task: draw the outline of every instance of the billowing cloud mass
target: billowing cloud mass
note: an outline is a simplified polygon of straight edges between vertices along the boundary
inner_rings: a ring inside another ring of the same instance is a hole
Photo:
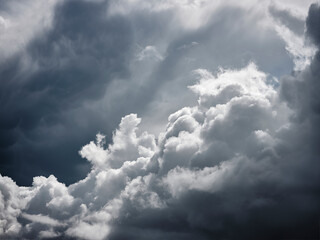
[[[275,2],[255,0],[237,1],[197,1],[93,0],[61,0],[39,1],[1,0],[0,7],[0,156],[1,174],[12,177],[19,185],[30,185],[33,176],[54,174],[60,181],[71,184],[85,177],[91,166],[77,154],[78,149],[92,139],[98,131],[105,133],[108,145],[112,140],[112,132],[117,126],[122,117],[133,112],[143,118],[141,128],[157,135],[164,130],[168,115],[185,106],[193,106],[197,100],[186,87],[194,83],[193,70],[201,68],[214,73],[221,67],[228,69],[240,69],[253,62],[271,77],[279,78],[295,69],[299,71],[309,64],[316,49],[304,35],[306,16],[310,1],[289,1],[283,0]]]
[[[1,157],[7,161],[2,164],[0,179],[0,237],[6,239],[212,239],[317,239],[319,232],[320,206],[320,98],[318,92],[320,88],[320,5],[312,4],[306,14],[300,5],[281,1],[277,4],[264,1],[255,9],[250,8],[255,1],[231,1],[227,4],[219,1],[109,1],[53,1],[44,9],[54,15],[45,27],[35,20],[33,31],[42,33],[31,39],[30,30],[23,33],[27,40],[22,52],[14,48],[6,50],[6,56],[0,56],[1,96]],[[65,151],[51,155],[51,146],[63,142],[56,150],[67,148],[73,138],[69,136],[84,136],[71,144],[70,148],[88,138],[94,130],[96,139],[84,145],[77,153],[87,164],[72,158]],[[28,177],[34,165],[41,169],[48,164],[56,165],[51,169],[65,168],[56,175],[37,176],[49,170],[39,170],[30,186],[21,186],[14,177],[24,171]],[[70,170],[72,165],[91,167],[82,179],[69,184],[70,179],[80,178]],[[11,161],[19,162],[25,159],[18,173],[13,174],[15,166]],[[0,31],[8,25],[6,18],[0,17]],[[0,13],[13,4],[5,1],[0,7]],[[123,114],[116,131],[110,130]],[[54,162],[33,157],[54,158]],[[97,129],[106,119],[106,128]],[[166,122],[165,128],[161,130],[164,117]],[[10,33],[19,31],[11,28]],[[235,15],[237,23],[232,20]]]

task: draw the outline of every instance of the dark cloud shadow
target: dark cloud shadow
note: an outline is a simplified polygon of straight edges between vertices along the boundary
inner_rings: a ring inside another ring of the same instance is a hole
[[[55,8],[54,22],[51,30],[35,38],[28,46],[25,52],[15,56],[0,66],[1,90],[1,138],[0,143],[1,173],[12,177],[20,184],[30,184],[34,175],[45,175],[52,172],[64,181],[70,183],[84,176],[85,172],[79,173],[75,172],[74,166],[85,163],[77,154],[79,147],[88,141],[100,128],[93,125],[98,121],[91,118],[99,118],[99,116],[88,116],[89,112],[84,110],[81,114],[72,115],[72,111],[83,108],[83,105],[99,99],[103,96],[109,84],[116,78],[126,78],[129,73],[128,66],[131,52],[132,36],[131,24],[124,17],[107,17],[106,12],[108,4],[104,2],[99,3],[79,1],[67,1]],[[89,126],[87,122],[89,117],[92,122]],[[86,122],[81,127],[81,121]]]

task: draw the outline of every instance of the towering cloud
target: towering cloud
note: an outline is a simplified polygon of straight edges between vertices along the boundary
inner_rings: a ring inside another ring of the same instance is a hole
[[[186,106],[169,115],[165,131],[156,135],[140,129],[143,120],[136,114],[129,114],[123,117],[117,129],[113,133],[110,145],[106,136],[98,132],[95,140],[82,147],[78,153],[90,163],[91,169],[85,178],[70,185],[60,182],[54,175],[33,177],[32,186],[24,187],[18,186],[11,178],[0,175],[0,236],[6,239],[158,239],[316,239],[319,233],[320,195],[320,164],[319,160],[320,126],[320,99],[318,94],[320,73],[319,50],[302,71],[293,71],[291,75],[277,79],[264,72],[253,62],[242,68],[222,68],[214,73],[206,69],[195,70],[193,74],[198,80],[188,87],[198,100],[194,106]],[[93,13],[107,10],[102,2],[91,3],[70,1],[55,13],[62,15],[56,23],[58,27],[47,35],[44,42],[30,48],[31,53],[36,55],[42,70],[33,74],[46,77],[33,78],[17,94],[23,96],[25,91],[35,91],[53,107],[63,103],[67,109],[72,98],[74,106],[81,105],[83,100],[77,93],[84,92],[88,99],[95,98],[106,84],[101,78],[95,78],[91,86],[83,79],[99,73],[111,76],[120,76],[126,72],[125,54],[130,54],[130,41],[120,37],[124,31],[131,38],[130,24],[121,18],[113,17],[125,9],[115,7],[101,40],[77,34],[74,29],[88,26],[70,13],[76,8],[93,21],[98,28],[87,30],[94,34],[101,29],[99,24],[107,19]],[[165,56],[157,46],[149,45],[137,53],[136,61],[140,63],[146,61],[163,62],[158,71],[179,56]],[[306,22],[308,38],[319,48],[319,32],[320,6],[315,4],[310,7]],[[64,64],[73,66],[74,74],[79,77],[78,87],[69,94],[63,94],[68,87],[68,73]],[[33,128],[24,122],[29,117],[35,121],[43,121],[28,107],[31,113],[7,115],[6,123],[11,122],[13,116],[24,119],[19,126],[23,129]],[[67,62],[59,64],[58,71],[50,71],[50,57],[57,54]],[[98,51],[93,45],[100,46],[101,41],[109,41],[118,48]],[[102,66],[93,66],[88,73],[82,66],[91,64],[92,56],[101,60]],[[181,46],[177,51],[195,48],[201,44],[195,41]],[[41,80],[57,78],[55,87]],[[72,52],[64,51],[65,44],[72,44]],[[159,84],[150,81],[147,90],[152,89],[153,84],[160,88]],[[43,113],[49,114],[51,110],[39,109]],[[48,42],[57,48],[47,48]],[[36,98],[27,103],[37,103]],[[281,16],[281,11],[273,11]],[[55,102],[56,94],[60,100]],[[144,8],[153,8],[147,4]]]
[[[303,38],[303,28],[309,0],[301,1],[277,1],[277,4],[267,1],[248,0],[244,1],[177,1],[115,0],[52,0],[47,3],[37,0],[33,1],[1,0],[0,7],[0,158],[1,173],[11,177],[20,185],[30,185],[33,176],[54,174],[60,181],[70,184],[82,179],[90,169],[90,165],[77,154],[79,147],[90,141],[98,131],[106,133],[106,143],[111,143],[113,130],[117,127],[121,117],[133,112],[143,118],[141,129],[157,134],[164,130],[168,115],[185,106],[193,106],[197,100],[188,90],[187,86],[193,84],[192,70],[203,68],[214,73],[219,67],[237,69],[245,67],[249,62],[255,62],[259,69],[277,78],[286,73],[290,72],[295,64],[295,69],[301,69],[310,63],[314,50]]]

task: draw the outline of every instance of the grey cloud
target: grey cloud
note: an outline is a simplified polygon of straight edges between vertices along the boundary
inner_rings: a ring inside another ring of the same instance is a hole
[[[179,36],[174,36],[163,55],[165,56],[164,60],[158,64],[150,75],[144,87],[145,91],[140,95],[142,100],[151,99],[150,103],[144,112],[140,113],[147,116],[151,115],[155,118],[154,113],[148,115],[148,111],[153,112],[154,107],[158,109],[159,115],[157,120],[162,117],[162,121],[166,121],[163,117],[182,107],[186,104],[194,105],[195,99],[189,97],[190,95],[186,86],[191,84],[193,80],[190,74],[194,69],[204,68],[214,72],[219,66],[228,67],[243,67],[250,61],[254,61],[265,71],[275,76],[280,76],[293,67],[292,61],[287,54],[283,42],[273,31],[266,29],[262,29],[254,23],[258,21],[259,16],[252,13],[248,13],[246,10],[233,7],[222,7],[211,15],[207,23],[196,29],[189,30],[180,34]],[[182,47],[192,44],[194,42],[199,43],[187,49]],[[265,53],[264,49],[268,49],[268,53]],[[169,21],[165,18],[164,22]]]
[[[95,140],[82,147],[79,153],[91,163],[92,169],[85,178],[68,186],[58,181],[56,177],[35,177],[31,187],[19,187],[10,178],[0,176],[0,235],[9,238],[24,238],[29,239],[51,237],[59,239],[232,239],[315,239],[318,233],[320,203],[319,188],[319,110],[320,102],[317,93],[319,89],[319,62],[317,54],[311,64],[304,70],[280,79],[280,88],[269,82],[268,75],[252,63],[241,69],[223,69],[213,74],[208,70],[201,69],[195,72],[200,76],[191,88],[199,101],[192,107],[187,106],[169,115],[166,130],[157,137],[139,129],[140,120],[135,113],[123,117],[109,144],[105,136],[98,134]],[[316,20],[320,13],[318,5],[312,5],[307,21],[307,32],[317,41],[312,33],[319,27]],[[173,54],[162,60],[164,70],[181,57]],[[184,46],[181,42],[171,45],[172,52],[180,46]],[[188,42],[198,41],[197,49],[206,42],[196,39]],[[151,84],[144,89],[153,89],[151,85],[160,87],[162,83]],[[167,76],[174,77],[176,70],[172,68]]]
[[[76,155],[77,145],[85,143],[93,133],[99,130],[94,127],[87,127],[89,117],[90,113],[84,109],[81,114],[72,115],[72,111],[83,108],[83,104],[100,99],[113,79],[127,77],[129,73],[128,68],[132,42],[132,35],[130,23],[122,17],[106,18],[107,3],[94,3],[79,1],[68,1],[56,7],[52,29],[36,38],[30,43],[25,51],[18,54],[1,66],[1,125],[1,157],[3,173],[13,176],[18,182],[26,184],[35,172],[46,174],[44,165],[49,164],[60,177],[64,178],[65,172],[61,170],[61,163],[55,159],[64,157],[70,163],[64,167],[73,172],[72,166],[80,160]],[[85,133],[78,134],[81,128],[82,120],[87,129]],[[65,180],[69,182],[78,178],[76,174]],[[48,160],[47,152],[51,152],[52,159]],[[13,166],[22,166],[21,171]],[[68,134],[62,132],[69,128]],[[67,144],[72,150],[66,149]],[[75,118],[79,119],[77,124]],[[34,171],[35,166],[39,168]],[[42,161],[45,157],[47,161]]]
[[[300,123],[289,122],[291,126],[287,127],[288,122],[282,120],[283,114],[289,117],[290,113],[279,99],[272,85],[266,85],[266,76],[252,64],[239,71],[224,71],[216,77],[207,72],[193,88],[200,97],[226,93],[224,89],[237,83],[241,90],[238,95],[231,94],[225,97],[225,101],[210,105],[183,109],[170,116],[167,131],[160,136],[157,145],[154,136],[147,133],[137,133],[140,120],[134,113],[123,118],[113,137],[113,143],[105,149],[102,135],[97,135],[97,140],[83,147],[80,154],[92,163],[93,168],[86,178],[68,187],[61,183],[54,177],[36,177],[32,187],[24,188],[24,194],[12,195],[12,199],[22,206],[19,208],[27,222],[19,221],[17,229],[12,234],[4,227],[5,236],[24,236],[28,238],[49,234],[54,234],[58,237],[90,239],[142,239],[146,238],[161,239],[165,238],[172,239],[197,238],[201,239],[224,238],[236,239],[257,238],[261,239],[280,238],[312,238],[317,225],[319,196],[315,190],[319,187],[314,170],[308,168],[316,165],[315,159],[305,147],[308,143],[306,139],[310,133],[307,129],[303,132],[306,138],[300,133]],[[223,142],[226,146],[227,157],[216,162],[213,147],[216,142]],[[212,129],[219,126],[228,135],[211,134]],[[150,170],[153,161],[157,161],[159,165],[157,169]],[[270,114],[257,114],[256,109],[262,109]],[[242,122],[230,126],[228,121],[238,121]],[[196,165],[203,158],[207,158],[206,162]],[[13,182],[10,189],[18,189]],[[297,130],[301,139],[296,139]],[[233,141],[241,138],[240,144]],[[241,110],[235,111],[241,104]]]
[[[190,95],[186,86],[193,81],[189,73],[199,67],[215,71],[219,65],[227,67],[243,67],[249,60],[255,60],[261,69],[278,76],[292,67],[291,59],[287,55],[282,42],[273,31],[258,28],[249,18],[258,19],[259,15],[252,15],[247,10],[223,6],[214,12],[207,23],[195,29],[185,29],[177,22],[175,9],[171,8],[154,12],[139,7],[127,14],[107,14],[115,3],[100,1],[68,1],[59,3],[55,9],[52,25],[48,31],[34,36],[27,48],[1,65],[1,78],[11,80],[2,82],[1,89],[2,102],[1,153],[2,173],[11,176],[21,184],[30,184],[30,180],[33,175],[48,175],[52,173],[67,183],[71,183],[85,176],[90,166],[80,159],[77,154],[78,146],[86,143],[99,131],[107,133],[107,143],[111,140],[112,131],[121,117],[132,112],[136,112],[145,119],[142,129],[151,129],[157,133],[164,128],[167,115],[186,105],[193,105],[197,99]],[[157,56],[156,60],[136,61],[139,53],[136,48],[152,46]],[[269,54],[265,53],[264,49],[268,49]],[[65,160],[70,164],[65,167]],[[68,174],[63,169],[68,169]]]
[[[307,32],[317,45],[319,46],[320,36],[318,30],[319,23],[320,19],[318,12],[318,10],[319,6],[316,4],[312,4],[310,7],[308,15],[306,22],[307,30]]]
[[[286,77],[283,82],[282,90],[281,92],[283,97],[287,102],[290,107],[296,109],[296,118],[302,121],[306,121],[310,120],[315,122],[311,122],[311,127],[317,127],[317,124],[314,124],[318,121],[318,117],[320,104],[320,100],[317,92],[319,88],[319,83],[318,79],[319,73],[319,49],[310,65],[306,70],[301,73],[298,73],[292,76]],[[307,32],[312,40],[318,45],[318,31],[317,31],[319,27],[318,23],[319,17],[319,5],[314,4],[310,5],[309,14],[306,21]],[[316,134],[319,131],[315,131]]]
[[[317,154],[307,147],[311,143],[307,141],[311,133],[294,122],[287,130],[284,124],[275,124],[283,130],[270,131],[268,125],[274,125],[277,120],[269,120],[267,115],[260,116],[250,112],[253,106],[265,108],[265,104],[259,100],[246,105],[242,110],[248,118],[241,119],[241,111],[232,116],[228,111],[232,112],[232,108],[226,111],[224,118],[218,117],[227,124],[231,120],[239,118],[244,124],[236,124],[232,126],[249,134],[239,138],[238,132],[230,132],[230,126],[223,129],[224,132],[231,134],[230,138],[220,140],[217,134],[210,135],[202,145],[210,144],[208,148],[204,148],[200,153],[210,159],[205,166],[190,169],[189,161],[196,161],[200,159],[197,148],[194,152],[186,155],[179,155],[179,148],[183,150],[183,145],[187,146],[185,152],[202,143],[197,143],[197,133],[191,130],[193,137],[186,142],[184,137],[190,130],[184,132],[179,123],[176,127],[181,130],[178,138],[171,135],[164,139],[167,143],[176,138],[172,149],[171,144],[161,145],[164,149],[160,164],[163,168],[165,179],[173,198],[163,195],[167,203],[167,208],[163,210],[147,211],[142,211],[137,214],[134,205],[125,208],[123,217],[110,235],[111,240],[123,238],[139,239],[145,235],[136,234],[143,228],[144,233],[153,232],[154,239],[175,238],[182,239],[186,236],[203,239],[222,239],[226,238],[237,239],[257,238],[261,239],[300,238],[315,238],[311,231],[316,232],[319,207],[318,201],[319,197],[315,190],[318,186],[318,170],[314,170],[312,166],[318,166],[316,158]],[[234,155],[211,166],[216,156],[214,151],[210,151],[216,140],[221,141],[230,146],[226,151]],[[278,114],[282,112],[281,108],[277,110],[279,104],[275,98],[268,115],[275,110]],[[226,103],[237,106],[237,101],[241,102],[247,98],[229,95],[235,100]],[[176,121],[184,115],[190,115],[192,111],[182,111],[170,119]],[[251,125],[257,115],[258,124],[262,119],[270,124],[266,124]],[[243,144],[235,147],[233,141],[236,139]],[[174,162],[169,166],[161,163],[161,161]],[[203,124],[203,132],[206,133],[209,129]],[[260,96],[250,95],[254,99],[258,100]],[[166,152],[173,152],[174,157],[169,156]],[[207,118],[205,122],[210,120],[210,116],[207,112]],[[168,130],[170,134],[171,128],[169,123]],[[276,118],[281,116],[272,116]],[[305,174],[309,176],[304,178]]]
[[[302,20],[295,17],[287,10],[283,10],[277,9],[277,7],[273,5],[272,4],[269,8],[269,11],[273,17],[281,23],[285,25],[290,29],[296,34],[299,35],[303,35],[304,33],[305,26],[305,22]]]

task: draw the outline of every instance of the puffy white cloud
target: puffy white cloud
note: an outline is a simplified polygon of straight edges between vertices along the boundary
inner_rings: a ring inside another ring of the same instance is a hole
[[[170,115],[166,131],[157,138],[145,132],[138,134],[138,126],[141,121],[135,113],[122,118],[118,129],[113,133],[113,143],[105,148],[104,136],[99,133],[95,142],[91,142],[80,150],[80,155],[92,163],[93,168],[86,178],[68,187],[58,181],[54,176],[44,177],[35,177],[32,186],[23,188],[17,186],[10,178],[1,177],[2,236],[23,236],[27,238],[37,237],[41,238],[66,236],[84,239],[102,239],[118,235],[116,230],[120,220],[124,225],[128,220],[144,214],[147,219],[152,218],[148,211],[165,212],[173,207],[170,202],[181,202],[182,206],[186,204],[186,197],[193,201],[198,202],[195,198],[198,192],[216,195],[237,188],[245,194],[239,199],[247,199],[251,208],[269,206],[274,199],[270,198],[263,199],[252,197],[253,189],[267,191],[261,185],[277,182],[280,186],[288,184],[283,179],[284,170],[277,166],[286,158],[278,149],[282,140],[277,136],[278,132],[286,126],[290,112],[277,96],[278,92],[273,84],[268,82],[267,75],[257,69],[256,65],[252,63],[242,70],[222,70],[215,75],[205,70],[197,70],[200,78],[197,84],[190,87],[199,97],[199,105],[194,107],[186,107]],[[193,218],[190,223],[198,225]]]
[[[169,116],[166,130],[157,137],[139,129],[142,120],[135,114],[129,114],[122,118],[118,128],[114,131],[111,144],[106,146],[105,136],[98,132],[95,140],[82,147],[79,154],[91,163],[92,169],[85,178],[69,186],[61,183],[54,175],[34,177],[32,187],[19,187],[10,178],[0,176],[0,236],[7,238],[22,238],[27,239],[44,238],[113,239],[190,239],[228,239],[246,238],[266,239],[292,236],[292,226],[297,226],[293,234],[308,238],[314,223],[318,226],[319,194],[318,150],[317,145],[319,138],[319,100],[317,93],[319,89],[319,61],[316,57],[305,69],[279,81],[272,80],[253,63],[241,69],[221,69],[214,74],[204,68],[193,72],[199,76],[198,82],[189,87],[198,97],[198,105],[181,108]],[[203,3],[196,1],[182,7],[201,7]],[[148,48],[141,59],[146,57],[147,52],[156,53],[156,48]],[[152,4],[146,4],[141,7],[152,8]]]
[[[3,236],[8,236],[17,234],[21,228],[21,224],[17,221],[17,217],[20,215],[22,207],[18,197],[20,194],[19,188],[10,178],[6,177],[0,176],[1,181],[0,182],[1,191],[0,196],[0,210],[1,208],[0,215],[0,234]]]
[[[35,175],[45,173],[33,173],[39,168],[44,171],[53,172],[68,184],[84,176],[90,165],[79,159],[76,154],[77,147],[99,130],[106,132],[106,142],[111,142],[112,131],[121,117],[131,112],[136,112],[144,119],[141,128],[157,135],[165,127],[167,115],[182,107],[194,104],[195,98],[190,94],[186,86],[191,84],[190,72],[195,69],[203,68],[214,73],[220,65],[226,68],[240,68],[254,60],[260,69],[277,77],[291,70],[292,61],[286,52],[282,40],[274,30],[275,26],[266,13],[271,1],[141,1],[48,1],[44,3],[37,1],[9,1],[3,0],[1,6],[0,29],[4,31],[0,36],[8,39],[0,47],[5,52],[15,49],[17,54],[4,62],[0,68],[1,78],[6,80],[1,83],[2,95],[6,95],[1,106],[1,114],[5,120],[0,125],[6,130],[1,136],[5,146],[4,158],[9,162],[13,161],[12,155],[17,156],[19,165],[28,162],[29,167],[22,175],[9,166],[4,173],[10,175],[20,183],[28,181]],[[306,16],[307,7],[297,1],[290,1],[289,9],[295,6]],[[22,136],[27,136],[33,139],[26,145]],[[102,151],[102,160],[97,155],[95,160],[104,162],[104,155]],[[293,49],[300,54],[301,50],[294,45]],[[64,155],[69,161],[60,160]],[[47,159],[42,162],[35,159]],[[25,150],[31,154],[24,155]],[[51,154],[46,156],[48,150]],[[21,120],[24,124],[18,124]]]

